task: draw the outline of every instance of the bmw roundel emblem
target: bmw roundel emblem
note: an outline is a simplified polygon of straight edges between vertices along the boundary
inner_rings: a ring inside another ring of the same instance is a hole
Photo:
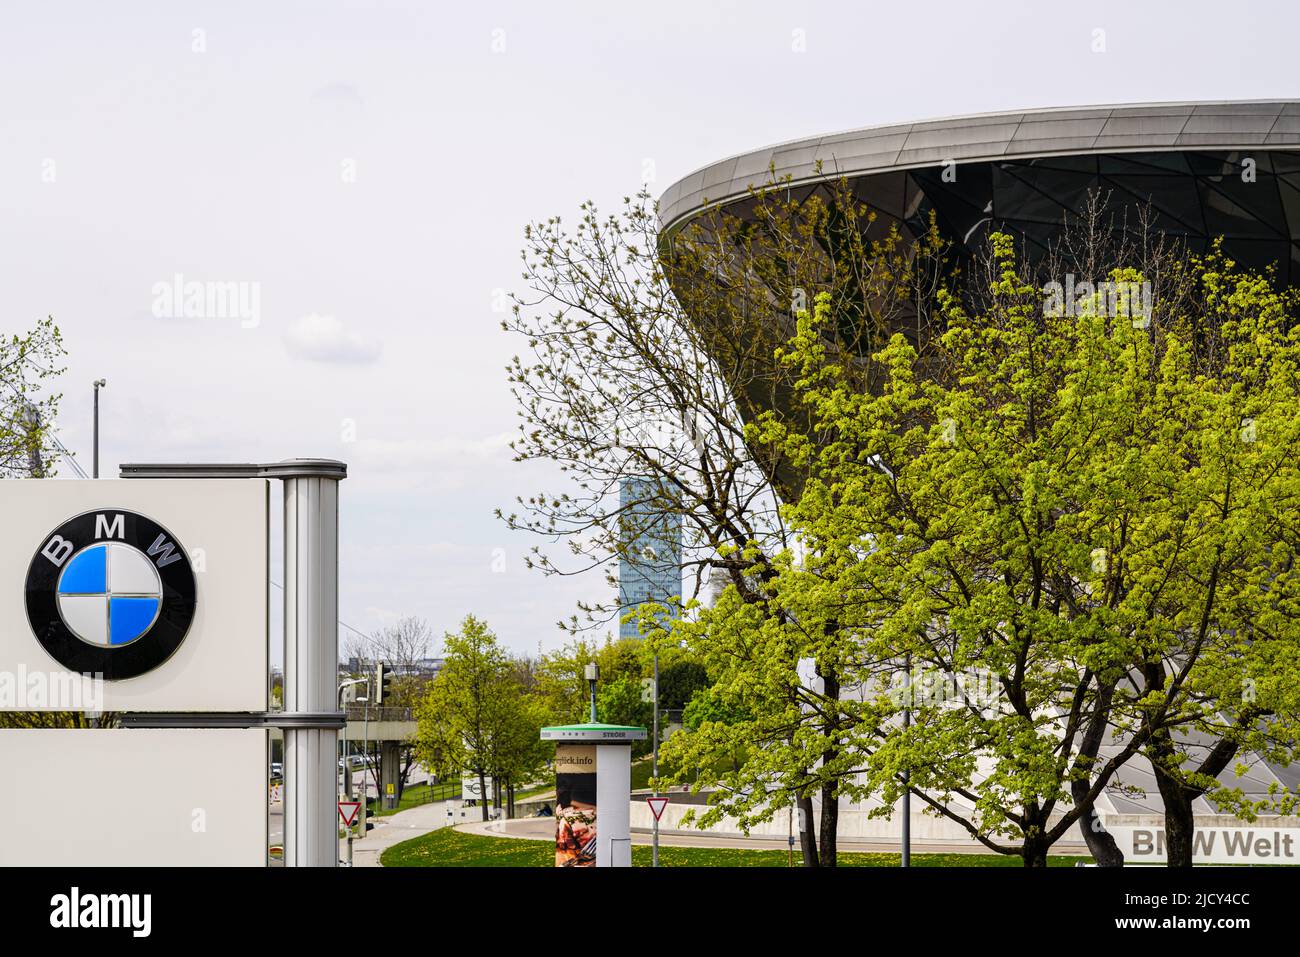
[[[190,628],[196,609],[196,582],[185,548],[171,533],[148,517],[125,509],[105,509],[74,516],[47,535],[30,562],[26,583],[26,609],[33,632],[46,651],[65,668],[85,674],[100,674],[106,681],[132,678],[158,667],[177,650]]]

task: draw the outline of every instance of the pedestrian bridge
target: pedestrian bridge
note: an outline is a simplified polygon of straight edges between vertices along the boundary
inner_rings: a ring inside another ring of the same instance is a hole
[[[347,722],[342,734],[342,740],[360,742],[367,740],[372,742],[389,741],[408,741],[414,737],[417,726],[413,708],[371,707],[367,713],[365,705],[349,704],[346,709]]]

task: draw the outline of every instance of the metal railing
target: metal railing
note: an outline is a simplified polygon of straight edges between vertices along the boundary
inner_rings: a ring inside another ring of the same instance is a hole
[[[414,709],[407,707],[369,707],[368,718],[370,722],[402,722],[415,720]],[[350,722],[367,720],[367,709],[365,704],[347,704],[346,709],[347,720]]]

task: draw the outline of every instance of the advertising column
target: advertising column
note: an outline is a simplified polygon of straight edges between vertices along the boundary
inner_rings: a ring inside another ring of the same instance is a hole
[[[632,742],[647,738],[646,728],[601,724],[581,724],[542,728],[541,739],[556,741],[556,867],[586,867],[631,866],[630,820],[630,759]]]

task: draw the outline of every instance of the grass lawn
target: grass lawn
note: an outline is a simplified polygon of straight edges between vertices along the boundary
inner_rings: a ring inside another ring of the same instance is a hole
[[[652,759],[650,755],[633,760],[631,767],[631,788],[634,790],[650,788],[650,783],[652,767]],[[674,770],[661,759],[659,768],[661,779],[669,777]],[[725,771],[732,769],[732,760],[724,758],[716,762],[716,770]],[[679,781],[669,786],[674,790],[680,789],[682,785],[689,782]]]
[[[631,790],[637,790],[650,787],[652,764],[650,757],[633,762],[631,766]],[[665,770],[661,765],[661,773]]]
[[[481,836],[445,828],[388,848],[380,857],[384,867],[554,867],[553,842]],[[781,850],[722,849],[660,846],[660,865],[674,867],[786,867],[788,860],[787,851]],[[912,854],[913,865],[920,867],[941,867],[1022,866],[1019,858],[996,855],[936,854]],[[841,867],[899,867],[899,855],[884,853],[840,853]],[[633,845],[633,866],[650,866],[652,850],[649,846]],[[1072,867],[1079,858],[1067,856],[1050,856],[1049,866]]]
[[[430,803],[430,787],[422,783],[407,786],[403,791],[402,796],[395,808],[391,809],[381,808],[382,801],[375,798],[369,798],[369,812],[371,816],[388,816],[413,807]],[[432,800],[436,802],[459,797],[461,789],[461,781],[456,780],[434,784]]]
[[[515,795],[515,801],[517,802],[542,794],[555,791],[555,783],[552,775],[550,780],[539,783],[534,783],[525,789],[516,790]]]

